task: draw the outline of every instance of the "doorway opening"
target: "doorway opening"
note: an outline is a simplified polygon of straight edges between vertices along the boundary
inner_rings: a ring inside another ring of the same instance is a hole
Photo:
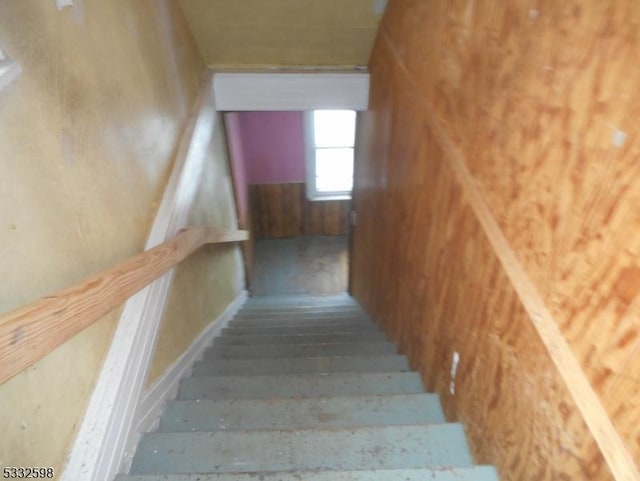
[[[224,114],[227,142],[237,202],[240,227],[251,231],[252,240],[245,248],[245,265],[251,295],[332,295],[348,292],[348,280],[351,191],[353,183],[353,160],[356,115],[354,111],[333,110],[329,111],[258,111],[228,112]]]

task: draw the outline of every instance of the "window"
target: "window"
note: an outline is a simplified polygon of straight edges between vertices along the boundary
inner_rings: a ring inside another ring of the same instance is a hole
[[[6,56],[2,50],[0,50],[0,91],[7,86],[18,77],[21,72],[20,66],[17,62],[13,61]]]
[[[353,183],[353,171],[356,112],[351,110],[316,110],[307,113],[306,131],[307,135],[307,196],[311,200],[350,199]]]

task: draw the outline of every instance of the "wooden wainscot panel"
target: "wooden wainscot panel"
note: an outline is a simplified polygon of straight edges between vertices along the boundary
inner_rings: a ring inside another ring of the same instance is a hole
[[[251,217],[253,224],[253,231],[256,239],[282,238],[312,235],[347,235],[349,200],[331,201],[310,201],[306,198],[305,183],[279,183],[277,184],[263,184],[251,185],[249,189]]]

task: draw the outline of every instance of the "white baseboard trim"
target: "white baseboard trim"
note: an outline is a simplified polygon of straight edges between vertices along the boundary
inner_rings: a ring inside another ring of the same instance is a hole
[[[248,294],[245,290],[233,301],[227,307],[215,320],[211,322],[189,347],[142,396],[134,420],[134,426],[129,438],[120,472],[128,472],[139,440],[142,434],[154,430],[157,426],[163,405],[165,401],[175,399],[181,379],[190,375],[194,363],[202,358],[204,352],[214,339],[228,324],[248,298]]]

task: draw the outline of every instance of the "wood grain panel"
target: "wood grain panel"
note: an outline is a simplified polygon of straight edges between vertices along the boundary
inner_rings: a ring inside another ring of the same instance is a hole
[[[430,10],[414,1],[393,2],[384,23],[392,41],[404,46],[396,50],[413,77],[419,80],[420,89],[464,152],[468,167],[480,186],[496,220],[572,346],[592,384],[612,414],[616,401],[609,405],[605,394],[640,347],[640,318],[629,304],[640,291],[640,265],[640,163],[640,130],[635,119],[640,111],[640,64],[632,59],[640,58],[640,8],[631,0],[615,2],[577,1],[533,5],[529,2],[442,2],[431,2]],[[612,138],[618,129],[627,136],[623,146],[616,146]],[[632,284],[634,294],[621,293],[618,286]],[[640,458],[640,442],[630,444],[636,458]],[[417,30],[424,20],[430,27]]]
[[[464,154],[465,161],[506,238],[565,335],[586,374],[619,430],[628,431],[629,422],[637,415],[628,410],[628,422],[618,413],[619,400],[609,394],[627,377],[624,366],[640,361],[640,317],[633,301],[640,295],[640,168],[640,137],[636,119],[640,109],[640,64],[631,60],[640,57],[640,8],[631,0],[612,3],[591,1],[533,5],[528,2],[435,2],[429,8],[445,15],[427,17],[425,7],[409,0],[392,3],[385,21],[385,30],[397,47],[396,52],[419,87],[420,94],[429,102]],[[640,442],[632,436],[625,438],[632,455],[640,460]],[[614,133],[624,131],[622,146],[614,143]],[[430,28],[410,28],[430,21]]]
[[[421,372],[427,385],[443,393],[447,412],[464,420],[479,459],[497,463],[504,479],[638,479],[632,458],[640,453],[638,434],[637,376],[629,366],[640,363],[638,307],[639,167],[628,160],[637,147],[632,125],[623,128],[629,135],[620,150],[610,147],[612,128],[602,130],[607,117],[618,123],[604,98],[613,89],[595,78],[574,93],[571,78],[558,75],[568,65],[581,66],[596,76],[617,76],[606,69],[621,73],[618,56],[634,57],[636,15],[625,1],[615,7],[586,2],[532,8],[529,2],[475,2],[398,0],[390,3],[372,58],[371,112],[365,115],[368,141],[358,153],[355,198],[358,224],[354,232],[353,293],[392,334]],[[449,392],[449,369],[454,349],[462,355],[454,397]],[[614,43],[604,46],[582,41],[598,30]],[[569,103],[557,105],[554,90],[564,91]],[[620,78],[622,95],[629,100],[627,80]],[[551,52],[558,61],[548,64],[544,54]],[[637,113],[634,100],[623,108]],[[563,366],[561,357],[574,362]]]
[[[347,234],[349,205],[349,200],[323,201],[309,201],[306,197],[305,183],[282,183],[280,184],[267,184],[251,185],[249,189],[251,214],[254,235],[256,239],[282,238],[312,235],[329,235],[334,236]]]

